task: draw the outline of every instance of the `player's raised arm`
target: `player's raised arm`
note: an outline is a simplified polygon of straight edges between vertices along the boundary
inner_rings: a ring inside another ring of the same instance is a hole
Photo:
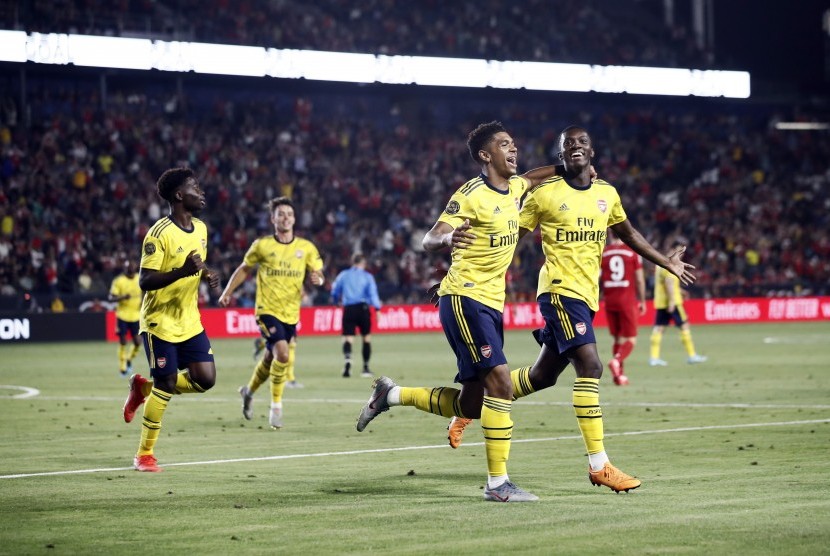
[[[682,261],[682,256],[685,251],[685,247],[678,248],[668,256],[662,254],[656,249],[631,225],[630,221],[627,219],[610,227],[619,238],[636,252],[651,262],[664,268],[679,278],[684,285],[693,284],[696,278],[691,272],[696,267]]]

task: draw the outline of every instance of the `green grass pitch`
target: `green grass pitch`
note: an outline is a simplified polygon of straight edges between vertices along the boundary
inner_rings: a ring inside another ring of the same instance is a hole
[[[649,329],[640,329],[640,343],[627,363],[630,387],[614,387],[607,371],[601,383],[607,450],[614,464],[644,481],[641,488],[624,495],[591,486],[587,478],[587,460],[570,403],[574,371],[567,369],[556,387],[513,404],[514,438],[509,465],[511,480],[542,498],[538,503],[498,504],[481,501],[486,468],[480,427],[472,425],[460,450],[446,446],[446,420],[408,408],[393,408],[357,434],[354,421],[370,390],[370,379],[343,377],[339,337],[301,337],[297,353],[297,376],[306,388],[285,391],[283,430],[271,431],[267,424],[268,391],[256,394],[254,421],[242,420],[237,389],[252,373],[252,340],[213,340],[218,370],[218,385],[207,394],[176,397],[170,404],[156,451],[163,474],[133,472],[131,465],[140,434],[140,417],[126,425],[120,415],[128,381],[118,375],[115,344],[3,345],[0,354],[0,554],[499,554],[827,554],[830,550],[830,323],[692,327],[698,351],[710,357],[705,365],[686,365],[676,330],[666,330],[663,354],[670,367],[647,367]],[[372,369],[410,386],[450,386],[455,362],[442,334],[374,335]],[[510,332],[505,339],[512,368],[533,363],[539,350],[528,332]],[[600,353],[605,362],[610,350],[607,330],[599,329]],[[146,370],[143,352],[136,368]]]

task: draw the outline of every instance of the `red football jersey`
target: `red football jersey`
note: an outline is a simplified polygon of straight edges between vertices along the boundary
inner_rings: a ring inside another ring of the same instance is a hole
[[[642,258],[624,243],[606,245],[602,256],[601,267],[601,282],[606,308],[625,309],[637,304],[638,300],[637,294],[636,271],[642,268]]]

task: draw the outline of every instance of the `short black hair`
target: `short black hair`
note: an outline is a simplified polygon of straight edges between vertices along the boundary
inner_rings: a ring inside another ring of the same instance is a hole
[[[289,206],[294,210],[294,205],[292,200],[286,196],[283,196],[271,199],[268,204],[269,210],[272,213],[279,206],[285,205]]]
[[[565,135],[570,131],[576,129],[584,131],[587,135],[591,138],[590,134],[585,127],[578,125],[569,125],[561,131],[557,140],[557,146],[560,145]]]
[[[352,257],[351,261],[353,265],[356,265],[365,262],[366,260],[365,256],[361,253],[354,253]]]
[[[490,122],[478,125],[474,130],[469,133],[467,143],[468,148],[470,155],[475,162],[482,164],[483,162],[480,158],[478,152],[482,150],[487,143],[491,141],[494,135],[500,132],[508,132],[501,122],[495,120]]]
[[[192,169],[183,167],[169,169],[162,173],[157,182],[157,188],[159,196],[168,202],[172,202],[173,196],[178,188],[182,186],[188,178],[195,178],[195,174]]]

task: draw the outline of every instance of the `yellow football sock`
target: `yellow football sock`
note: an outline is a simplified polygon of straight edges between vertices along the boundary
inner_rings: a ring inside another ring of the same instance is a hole
[[[485,396],[481,413],[481,424],[484,434],[488,471],[490,477],[507,475],[507,462],[509,455],[513,425],[510,414],[513,401]]]
[[[258,388],[268,380],[270,376],[270,366],[265,363],[264,359],[261,359],[256,366],[250,379],[248,385],[248,389],[252,394],[258,390]]]
[[[119,369],[122,373],[126,371],[126,364],[128,359],[127,354],[127,346],[125,345],[118,344]]]
[[[158,389],[153,388],[145,403],[142,424],[141,440],[137,454],[139,456],[145,455],[153,453],[155,444],[162,428],[162,419],[165,411],[172,396],[168,393]]]
[[[681,342],[685,349],[688,356],[691,357],[695,355],[696,353],[691,334],[690,330],[680,330],[680,338]]]
[[[130,353],[127,359],[131,361],[133,359],[134,359],[138,352],[140,348],[140,345],[134,344],[132,344]]]
[[[660,355],[660,351],[662,338],[662,332],[653,331],[650,338],[650,359],[659,359]]]
[[[296,344],[289,343],[288,368],[287,367],[286,380],[289,382],[295,381],[294,367],[295,363],[296,349]]]
[[[400,405],[407,406],[413,406],[422,411],[445,417],[450,417],[454,416],[463,417],[460,408],[459,395],[460,397],[460,390],[449,387],[428,388],[422,387],[400,387]]]
[[[191,379],[189,372],[185,370],[186,371],[180,371],[177,375],[175,389],[175,394],[196,393],[205,393],[204,389]]]
[[[594,454],[604,451],[603,440],[603,429],[602,412],[599,401],[598,389],[599,379],[587,378],[577,378],[574,383],[572,396],[574,409],[588,454]]]
[[[530,382],[529,375],[531,368],[529,365],[512,371],[510,375],[513,386],[513,400],[532,394],[535,390]]]
[[[272,362],[270,369],[272,402],[275,403],[281,402],[285,386],[288,363],[281,363],[275,358]]]

